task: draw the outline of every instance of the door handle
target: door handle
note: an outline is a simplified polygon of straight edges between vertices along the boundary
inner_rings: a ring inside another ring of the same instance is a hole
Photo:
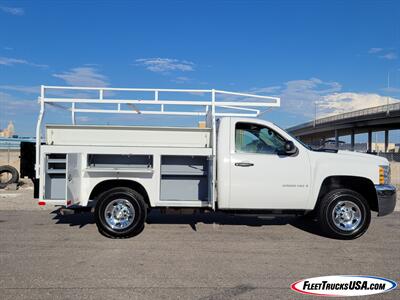
[[[234,166],[243,167],[249,167],[254,166],[254,164],[249,162],[239,162],[234,164],[236,165]]]

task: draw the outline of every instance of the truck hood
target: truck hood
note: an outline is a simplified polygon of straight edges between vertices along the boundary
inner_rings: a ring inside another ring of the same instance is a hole
[[[374,161],[379,165],[388,165],[389,163],[387,159],[386,158],[371,154],[355,152],[351,151],[343,150],[339,150],[337,154],[336,155],[340,157],[350,157],[356,159],[364,160],[368,160],[370,162]]]

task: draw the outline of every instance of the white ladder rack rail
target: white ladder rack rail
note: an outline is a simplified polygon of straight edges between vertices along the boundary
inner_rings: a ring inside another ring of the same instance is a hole
[[[208,124],[211,126],[213,137],[213,155],[215,155],[216,132],[215,125],[216,117],[223,116],[257,117],[270,108],[280,106],[280,98],[276,97],[243,93],[225,91],[213,89],[171,89],[129,88],[93,87],[51,86],[42,85],[39,99],[40,109],[36,130],[36,177],[39,178],[39,166],[42,123],[46,108],[46,104],[54,106],[60,106],[60,104],[70,104],[71,108],[67,108],[71,113],[72,124],[75,125],[75,113],[82,113],[134,114],[155,115],[198,116],[205,116]],[[104,98],[105,92],[130,92],[134,93],[143,92],[150,93],[155,96],[151,99],[139,99],[139,97],[135,97],[131,99],[122,99]],[[192,96],[196,94],[204,96],[209,95],[209,100],[176,100],[178,99],[160,100],[160,93],[166,95],[176,93]],[[92,104],[96,105],[107,104],[116,104],[115,109],[93,108],[79,108],[76,104]],[[93,98],[76,97],[72,95],[68,95],[68,92],[91,93],[95,92],[97,96]],[[238,97],[254,101],[225,101],[227,96]],[[135,105],[152,105],[159,109],[155,110],[139,109]],[[61,97],[46,97],[47,92],[61,92]],[[187,110],[165,110],[169,106],[175,107],[185,106]],[[240,112],[221,112],[217,111],[218,108],[238,111]],[[121,109],[121,105],[129,105],[133,109]],[[220,97],[225,97],[224,101],[218,101]],[[254,102],[255,99],[264,101]],[[197,110],[202,106],[204,110]],[[186,107],[194,107],[191,110]],[[260,110],[264,108],[264,112]]]

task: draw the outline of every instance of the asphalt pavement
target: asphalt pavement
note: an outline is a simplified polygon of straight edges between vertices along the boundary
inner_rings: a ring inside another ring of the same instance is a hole
[[[315,225],[305,222],[300,218],[259,219],[247,217],[236,217],[219,214],[193,215],[161,215],[152,213],[144,230],[139,236],[125,240],[114,240],[105,238],[98,233],[92,216],[88,213],[61,217],[51,207],[43,208],[25,206],[21,209],[6,203],[8,198],[14,201],[30,201],[30,190],[25,190],[26,200],[18,200],[21,196],[6,196],[13,192],[0,193],[0,299],[233,299],[295,299],[312,297],[298,294],[290,290],[290,284],[300,279],[326,275],[355,274],[382,276],[399,282],[400,276],[400,212],[381,218],[374,216],[369,231],[359,239],[351,241],[334,240],[322,236]],[[373,299],[400,299],[400,294],[398,290],[368,298]]]
[[[0,210],[0,299],[111,299],[117,298],[132,299],[296,299],[305,297],[290,290],[290,284],[299,279],[317,276],[343,274],[357,274],[381,276],[399,281],[400,253],[400,216],[398,212],[383,218],[374,217],[369,231],[361,238],[351,241],[338,241],[321,236],[316,228],[298,218],[258,219],[246,217],[235,217],[217,214],[201,215],[151,215],[144,231],[137,237],[126,240],[111,240],[100,235],[90,214],[59,216],[55,210]],[[400,298],[400,290],[396,290],[373,298],[392,299]]]

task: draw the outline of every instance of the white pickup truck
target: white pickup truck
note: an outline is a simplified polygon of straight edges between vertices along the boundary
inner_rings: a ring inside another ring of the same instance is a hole
[[[389,163],[386,159],[368,154],[330,150],[314,150],[302,143],[274,124],[257,118],[263,112],[258,109],[280,106],[280,98],[211,90],[133,89],[52,87],[43,87],[39,99],[41,107],[37,129],[36,158],[36,186],[39,205],[60,205],[70,208],[93,207],[97,226],[102,235],[114,238],[125,238],[135,236],[143,230],[149,210],[157,208],[187,208],[259,215],[287,213],[302,215],[313,214],[322,230],[333,238],[352,239],[361,236],[369,227],[372,211],[378,212],[379,217],[393,212],[396,201],[396,190],[390,183]],[[74,115],[79,113],[95,113],[174,115],[205,116],[204,128],[186,127],[115,126],[76,125]],[[41,129],[46,105],[71,104],[72,125],[47,125],[45,144],[41,138]],[[70,96],[47,97],[46,92],[60,89],[82,93],[89,91],[97,93],[95,98]],[[160,94],[198,94],[203,97],[210,95],[212,100],[162,100]],[[119,98],[115,95],[120,91],[134,93],[150,93],[154,98],[145,100],[144,95],[131,99]],[[113,97],[106,97],[108,91]],[[153,110],[154,104],[159,110]]]

